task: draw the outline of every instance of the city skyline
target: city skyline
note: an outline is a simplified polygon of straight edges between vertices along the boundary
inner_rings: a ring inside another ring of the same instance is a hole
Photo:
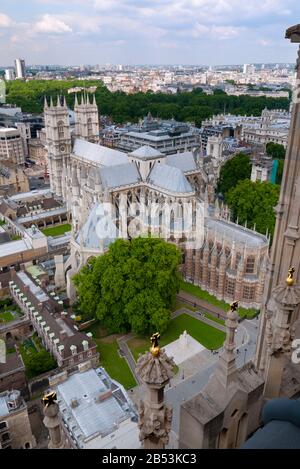
[[[297,12],[297,0],[261,0],[251,0],[245,4],[241,4],[235,0],[191,0],[141,0],[77,0],[70,2],[66,0],[30,0],[25,4],[13,0],[0,7],[0,30],[1,42],[0,49],[1,65],[13,65],[13,60],[17,57],[25,57],[26,63],[64,65],[105,63],[118,64],[170,64],[191,65],[195,64],[220,65],[227,63],[292,63],[296,51],[285,41],[283,31],[294,23]]]

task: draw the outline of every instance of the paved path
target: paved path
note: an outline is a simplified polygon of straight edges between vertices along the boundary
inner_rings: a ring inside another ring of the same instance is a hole
[[[138,383],[141,384],[141,380],[140,379],[136,373],[135,369],[136,367],[136,363],[129,347],[127,343],[130,339],[131,339],[136,336],[135,335],[134,333],[130,333],[128,334],[123,336],[117,339],[117,342],[119,346],[120,350],[122,350],[125,359],[132,372],[133,375]]]
[[[222,309],[203,300],[193,295],[182,290],[180,290],[180,291],[177,295],[177,299],[181,301],[185,302],[195,307],[195,308],[199,307],[202,311],[210,313],[214,315],[223,319],[227,319],[226,318],[227,311],[222,310]]]

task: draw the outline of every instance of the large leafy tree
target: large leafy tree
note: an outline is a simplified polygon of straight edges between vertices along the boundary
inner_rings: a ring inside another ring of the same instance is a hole
[[[235,188],[231,189],[227,194],[226,200],[232,211],[233,217],[238,218],[241,225],[247,222],[247,226],[252,228],[255,224],[257,231],[264,234],[268,230],[272,237],[274,232],[275,222],[275,217],[274,208],[278,201],[280,189],[278,185],[273,184],[269,182],[253,182],[249,180],[243,180],[238,183]]]
[[[234,188],[241,180],[249,179],[251,175],[251,164],[249,156],[243,153],[239,153],[231,159],[226,162],[223,166],[220,171],[220,175],[218,183],[217,191],[221,193],[225,196],[226,202],[227,200],[226,195],[230,189]]]
[[[180,276],[178,272],[178,266],[181,261],[181,253],[175,246],[157,238],[137,238],[130,240],[118,240],[113,243],[106,254],[91,259],[73,279],[77,290],[81,312],[89,317],[93,316],[99,319],[110,332],[119,332],[123,330],[132,330],[138,333],[147,333],[157,330],[164,331],[170,319],[170,309],[180,285]]]
[[[268,155],[275,159],[279,159],[280,160],[285,158],[285,155],[286,151],[283,145],[277,143],[269,142],[266,146],[266,151]]]

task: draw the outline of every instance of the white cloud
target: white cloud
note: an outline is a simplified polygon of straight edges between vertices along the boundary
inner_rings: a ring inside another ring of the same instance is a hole
[[[13,22],[11,18],[5,14],[0,13],[0,28],[11,28],[9,27],[13,26]]]
[[[63,21],[57,17],[49,14],[45,14],[40,20],[36,22],[33,28],[34,32],[38,33],[47,34],[59,34],[70,33],[72,32],[72,28],[67,24]]]

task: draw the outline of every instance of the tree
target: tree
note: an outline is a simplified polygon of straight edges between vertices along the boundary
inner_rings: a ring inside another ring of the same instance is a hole
[[[246,155],[242,153],[239,153],[231,159],[224,164],[220,171],[220,175],[217,188],[217,191],[222,193],[226,200],[226,195],[228,191],[236,186],[238,182],[245,179],[249,179],[251,175],[251,167],[250,158]]]
[[[284,160],[280,159],[279,161],[278,159],[278,165],[276,177],[276,184],[278,184],[280,185],[282,180],[283,174],[284,164]]]
[[[275,222],[275,217],[274,208],[278,201],[280,189],[278,185],[273,184],[269,182],[253,182],[248,180],[241,181],[227,193],[226,200],[232,212],[234,219],[238,218],[241,225],[247,222],[247,226],[251,228],[255,225],[257,231],[264,234],[268,230],[272,237],[274,232]]]
[[[57,364],[55,360],[46,350],[43,350],[39,352],[28,357],[26,365],[27,370],[33,375],[38,375],[57,367]]]
[[[286,151],[283,145],[271,142],[269,142],[266,146],[266,153],[274,159],[284,159]]]
[[[132,330],[137,333],[151,333],[156,330],[163,332],[166,328],[170,319],[170,310],[173,304],[176,292],[179,291],[180,281],[180,276],[178,272],[178,266],[181,261],[181,253],[175,246],[157,238],[137,238],[130,240],[118,240],[111,244],[108,252],[103,255],[91,259],[73,279],[79,298],[80,310],[89,317],[92,315],[101,321],[110,332],[120,332],[124,330]]]
[[[165,93],[144,93],[140,92],[128,95],[123,92],[111,92],[98,80],[89,80],[83,81],[78,80],[33,80],[26,82],[16,80],[6,83],[7,92],[6,97],[7,102],[20,106],[24,112],[39,113],[43,111],[44,96],[54,97],[58,94],[65,94],[68,106],[74,107],[75,93],[67,94],[68,89],[79,86],[96,86],[96,100],[102,115],[108,116],[115,122],[125,123],[129,121],[137,122],[139,118],[144,117],[150,109],[153,116],[170,119],[173,115],[175,119],[195,122],[197,126],[201,126],[202,120],[215,114],[226,111],[233,114],[252,115],[260,115],[264,108],[273,109],[289,109],[289,99],[283,98],[252,97],[247,95],[237,96],[230,96],[221,90],[215,90],[213,95],[206,95],[200,87],[190,92],[182,92],[170,95]]]

